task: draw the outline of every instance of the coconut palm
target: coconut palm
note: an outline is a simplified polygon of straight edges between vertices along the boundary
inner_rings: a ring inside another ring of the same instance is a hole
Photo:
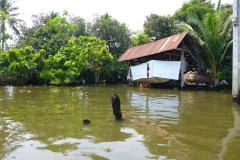
[[[17,20],[17,15],[18,17],[19,13],[15,13],[15,11],[19,10],[17,9],[19,8],[14,6],[15,1],[13,0],[0,0],[0,29],[2,45],[2,50],[4,50],[5,41],[11,37],[6,33],[6,29],[7,25],[17,34],[19,34],[19,32],[17,28],[17,24],[22,20],[18,19]]]
[[[200,68],[205,70],[209,68],[211,68],[212,72],[210,74],[211,79],[213,84],[218,85],[214,82],[217,78],[216,74],[217,74],[218,70],[219,72],[223,66],[223,62],[226,56],[226,52],[232,42],[230,35],[230,32],[232,24],[231,22],[232,16],[228,16],[221,7],[221,0],[219,0],[216,9],[212,12],[209,13],[205,15],[205,17],[201,22],[195,13],[189,15],[188,18],[188,23],[189,24],[185,23],[178,24],[178,27],[187,31],[197,40],[203,52],[198,55],[198,63]],[[197,26],[197,29],[194,30],[192,26]]]

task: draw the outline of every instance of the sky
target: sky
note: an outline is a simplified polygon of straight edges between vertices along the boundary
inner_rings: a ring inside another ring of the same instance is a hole
[[[42,13],[48,13],[52,11],[61,13],[65,10],[67,10],[69,14],[81,17],[89,21],[93,16],[95,14],[103,15],[103,14],[107,13],[117,20],[122,23],[126,23],[129,29],[133,31],[142,30],[144,21],[146,20],[146,16],[151,15],[149,14],[168,15],[166,14],[172,15],[177,9],[181,8],[182,4],[190,0],[17,0],[15,6],[19,8],[18,13],[20,13],[19,18],[25,21],[28,27],[31,27],[32,23],[32,15]],[[232,4],[234,0],[222,0],[222,4],[229,3],[227,4]],[[213,3],[215,3],[219,0],[212,0]]]

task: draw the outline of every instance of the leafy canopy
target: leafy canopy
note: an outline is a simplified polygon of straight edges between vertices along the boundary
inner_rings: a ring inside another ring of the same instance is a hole
[[[216,85],[215,82],[216,77],[217,79],[217,72],[221,71],[221,70],[224,65],[224,61],[226,57],[227,50],[231,44],[232,43],[230,35],[231,28],[232,24],[231,22],[232,16],[228,16],[225,12],[224,8],[222,7],[221,6],[221,0],[219,0],[216,10],[212,12],[207,13],[202,21],[199,18],[196,13],[191,13],[188,17],[188,23],[182,23],[178,24],[179,27],[184,30],[189,32],[192,36],[196,38],[201,47],[202,51],[199,55],[198,59],[199,61],[200,68],[205,70],[210,67],[212,71],[210,75],[212,80],[212,83]],[[192,26],[196,26],[195,30]]]

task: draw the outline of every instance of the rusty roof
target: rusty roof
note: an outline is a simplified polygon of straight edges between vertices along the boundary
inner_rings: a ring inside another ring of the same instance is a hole
[[[187,32],[183,32],[172,36],[161,39],[153,42],[130,48],[117,60],[119,61],[125,61],[134,59],[151,55],[167,51],[176,49],[180,43],[187,34]]]

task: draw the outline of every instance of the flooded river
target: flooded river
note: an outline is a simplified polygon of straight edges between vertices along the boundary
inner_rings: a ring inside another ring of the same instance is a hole
[[[84,87],[15,87],[8,86],[4,87],[0,87],[0,159],[5,160],[79,160],[164,160],[172,159],[177,160],[226,160],[240,160],[240,105],[232,104],[231,92],[191,91],[184,91],[147,88],[139,89],[138,87],[118,86]],[[112,112],[110,97],[113,93],[117,93],[120,98],[123,117],[123,121],[116,121]],[[85,125],[81,122],[86,118],[91,120],[90,125]]]

